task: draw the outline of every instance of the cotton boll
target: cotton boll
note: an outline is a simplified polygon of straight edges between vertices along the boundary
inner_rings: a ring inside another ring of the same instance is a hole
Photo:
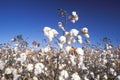
[[[76,11],[74,11],[73,10],[72,15],[76,16]]]
[[[77,29],[71,29],[70,31],[70,35],[73,36],[77,36],[79,32]]]
[[[43,31],[45,36],[48,36],[49,35],[49,31],[52,29],[49,27],[44,27]]]
[[[75,58],[77,58],[73,55],[69,55],[71,63],[72,63],[72,66],[75,66],[76,65]]]
[[[33,64],[28,64],[27,66],[27,70],[31,72],[32,72],[33,68]]]
[[[5,66],[5,64],[1,59],[0,61],[0,70],[3,70]]]
[[[51,49],[49,45],[47,45],[44,49],[45,54],[46,53],[50,51]]]
[[[61,49],[63,48],[63,44],[59,43],[56,44],[59,46],[60,50]]]
[[[71,22],[74,23],[77,21],[78,21],[79,18],[76,12],[74,11],[73,11],[71,16],[70,17]]]
[[[39,79],[35,76],[34,75],[33,80],[37,80]]]
[[[81,29],[81,32],[84,34],[88,34],[88,28],[85,27]]]
[[[81,44],[82,44],[82,38],[79,34],[77,37],[78,42]]]
[[[45,66],[41,63],[36,63],[35,65],[34,74],[37,75],[43,73],[44,71]]]
[[[95,76],[93,72],[90,72],[91,77],[94,79]]]
[[[71,46],[66,46],[65,49],[67,53],[69,53],[71,49]]]
[[[113,80],[120,80],[120,75],[119,75]]]
[[[21,53],[20,56],[21,61],[24,62],[25,61],[27,57],[26,53]]]
[[[58,22],[58,27],[61,27],[59,28],[63,27],[62,22]]]
[[[60,43],[62,44],[66,43],[66,37],[65,36],[61,36],[59,39]]]
[[[68,72],[66,70],[62,70],[60,73],[59,78],[59,80],[67,80],[69,76]]]
[[[81,80],[81,79],[77,72],[73,73],[71,76],[71,80]]]
[[[13,68],[9,67],[5,69],[5,74],[11,74],[13,70]]]
[[[88,38],[90,37],[89,34],[84,34],[85,37]]]
[[[82,40],[78,40],[79,43],[82,44]]]
[[[73,38],[71,41],[71,43],[75,43],[77,41]]]
[[[75,23],[75,20],[71,20],[72,23]]]
[[[59,33],[54,29],[52,29],[52,31],[55,38]]]
[[[79,55],[83,56],[84,54],[84,50],[83,52],[82,48],[78,48],[75,50]]]

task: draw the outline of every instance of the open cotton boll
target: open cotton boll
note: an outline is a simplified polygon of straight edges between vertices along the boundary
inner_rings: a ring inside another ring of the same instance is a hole
[[[60,43],[62,44],[66,43],[66,37],[65,36],[61,36],[59,39]]]
[[[73,73],[71,76],[71,80],[81,80],[81,79],[77,72]]]
[[[74,12],[73,10],[72,15],[75,16],[77,15],[75,10]]]
[[[69,55],[71,63],[72,63],[72,66],[75,66],[76,65],[75,58],[77,58],[73,55]]]
[[[61,27],[59,28],[63,27],[63,26],[62,22],[58,22],[58,27]]]
[[[82,38],[79,34],[77,37],[78,42],[81,44],[82,44]]]
[[[70,35],[73,36],[77,36],[79,32],[77,29],[71,29],[70,31]]]
[[[13,68],[11,67],[9,67],[5,69],[5,74],[11,74],[13,70]]]
[[[5,66],[5,64],[1,59],[0,61],[0,70],[3,70]]]
[[[59,33],[54,29],[52,29],[52,31],[55,38]]]
[[[48,45],[44,48],[44,52],[49,52],[51,49],[52,48]]]
[[[79,55],[83,56],[84,54],[84,50],[83,52],[82,48],[77,48],[76,51]]]
[[[61,50],[63,48],[63,44],[61,43],[57,43],[57,44]]]
[[[49,27],[44,27],[43,31],[45,36],[48,36],[49,35],[49,31],[52,29]]]
[[[71,22],[74,23],[77,21],[78,21],[79,18],[76,12],[74,11],[73,11],[71,16],[70,17]]]
[[[120,80],[120,75],[119,75],[113,80]]]
[[[84,34],[85,37],[88,38],[90,37],[89,34]]]
[[[71,46],[66,46],[65,49],[67,53],[69,53],[71,49]]]
[[[68,72],[66,70],[62,70],[60,73],[59,78],[59,80],[67,80],[69,76]]]
[[[81,32],[84,34],[88,34],[88,28],[85,27],[81,29]]]
[[[33,68],[33,64],[28,64],[27,66],[27,70],[31,72],[32,72]]]
[[[44,71],[45,65],[44,67],[43,63],[36,63],[35,65],[34,74],[37,75],[43,73]]]
[[[35,76],[34,75],[33,80],[37,80],[39,79]]]
[[[26,53],[22,53],[21,52],[20,57],[23,62],[26,60],[27,56],[27,54]]]

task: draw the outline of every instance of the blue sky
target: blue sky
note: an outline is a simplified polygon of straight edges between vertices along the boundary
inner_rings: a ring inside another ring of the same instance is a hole
[[[6,42],[16,35],[21,34],[26,38],[28,37],[30,38],[26,41],[31,41],[36,40],[40,42],[44,35],[43,36],[42,30],[44,27],[45,26],[49,26],[60,31],[62,31],[58,28],[57,24],[60,20],[60,19],[57,12],[58,7],[59,8],[66,10],[70,15],[72,11],[76,11],[78,13],[79,17],[79,21],[74,24],[70,23],[68,24],[66,28],[68,31],[73,28],[80,30],[82,27],[87,25],[90,35],[90,39],[92,43],[99,42],[103,37],[108,36],[112,41],[116,43],[120,39],[119,35],[120,35],[120,11],[120,0],[0,0],[0,43],[2,43]]]

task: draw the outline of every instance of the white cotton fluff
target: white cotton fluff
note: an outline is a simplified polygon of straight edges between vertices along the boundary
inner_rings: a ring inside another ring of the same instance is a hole
[[[71,80],[81,80],[81,79],[77,72],[74,73],[70,76],[72,77]]]
[[[90,37],[89,34],[84,34],[85,37],[88,38]]]
[[[71,46],[67,46],[65,47],[66,53],[69,53],[71,49]]]
[[[75,66],[76,65],[75,58],[77,58],[73,55],[68,55],[70,56],[70,60],[72,64],[72,66]]]
[[[65,36],[61,36],[59,39],[60,43],[62,44],[66,43],[66,37]]]
[[[5,64],[1,59],[0,61],[0,70],[3,70],[5,66]]]
[[[84,34],[88,34],[88,28],[85,27],[81,29],[81,32]]]
[[[39,79],[35,76],[34,75],[33,80],[37,80]]]
[[[77,37],[78,42],[81,44],[82,44],[82,38],[79,34]]]
[[[74,23],[77,21],[78,21],[79,18],[75,10],[74,12],[73,10],[72,15],[71,17],[70,15],[71,22]]]
[[[33,68],[34,68],[33,64],[28,64],[27,66],[27,70],[31,72],[32,72]]]
[[[70,35],[73,36],[77,36],[79,32],[77,29],[71,29],[70,31]]]
[[[44,69],[45,65],[44,67],[43,63],[36,63],[35,65],[34,74],[37,75],[43,73],[44,73]]]
[[[13,70],[14,69],[10,67],[9,69],[9,67],[5,69],[5,74],[11,74]]]
[[[83,56],[84,54],[84,52],[82,48],[77,48],[76,51],[79,55]]]
[[[60,73],[59,78],[59,80],[66,80],[69,76],[68,72],[66,70],[62,70]]]

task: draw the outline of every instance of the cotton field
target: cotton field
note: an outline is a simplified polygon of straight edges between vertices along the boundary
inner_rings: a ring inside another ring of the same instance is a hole
[[[58,26],[62,32],[62,35],[58,37],[59,33],[57,30],[47,26],[46,25],[43,29],[44,36],[46,37],[46,42],[45,47],[41,46],[39,42],[35,41],[32,42],[32,45],[28,45],[28,42],[23,39],[22,35],[18,35],[10,40],[8,43],[0,45],[0,80],[120,80],[120,45],[117,46],[119,47],[115,47],[111,44],[106,42],[104,46],[101,48],[98,46],[89,45],[91,44],[89,40],[90,37],[89,32],[87,27],[83,27],[79,30],[75,29],[71,29],[70,31],[66,31],[63,22],[58,22]],[[74,24],[79,19],[78,15],[76,11],[73,11],[71,15],[67,16],[70,21]],[[59,9],[60,16],[64,18],[66,13],[61,9]],[[76,44],[82,45],[82,47],[71,45],[75,43],[78,43]],[[53,44],[56,46],[52,46],[52,41],[53,43],[55,38],[56,41],[57,42]],[[85,41],[82,39],[85,38]]]

